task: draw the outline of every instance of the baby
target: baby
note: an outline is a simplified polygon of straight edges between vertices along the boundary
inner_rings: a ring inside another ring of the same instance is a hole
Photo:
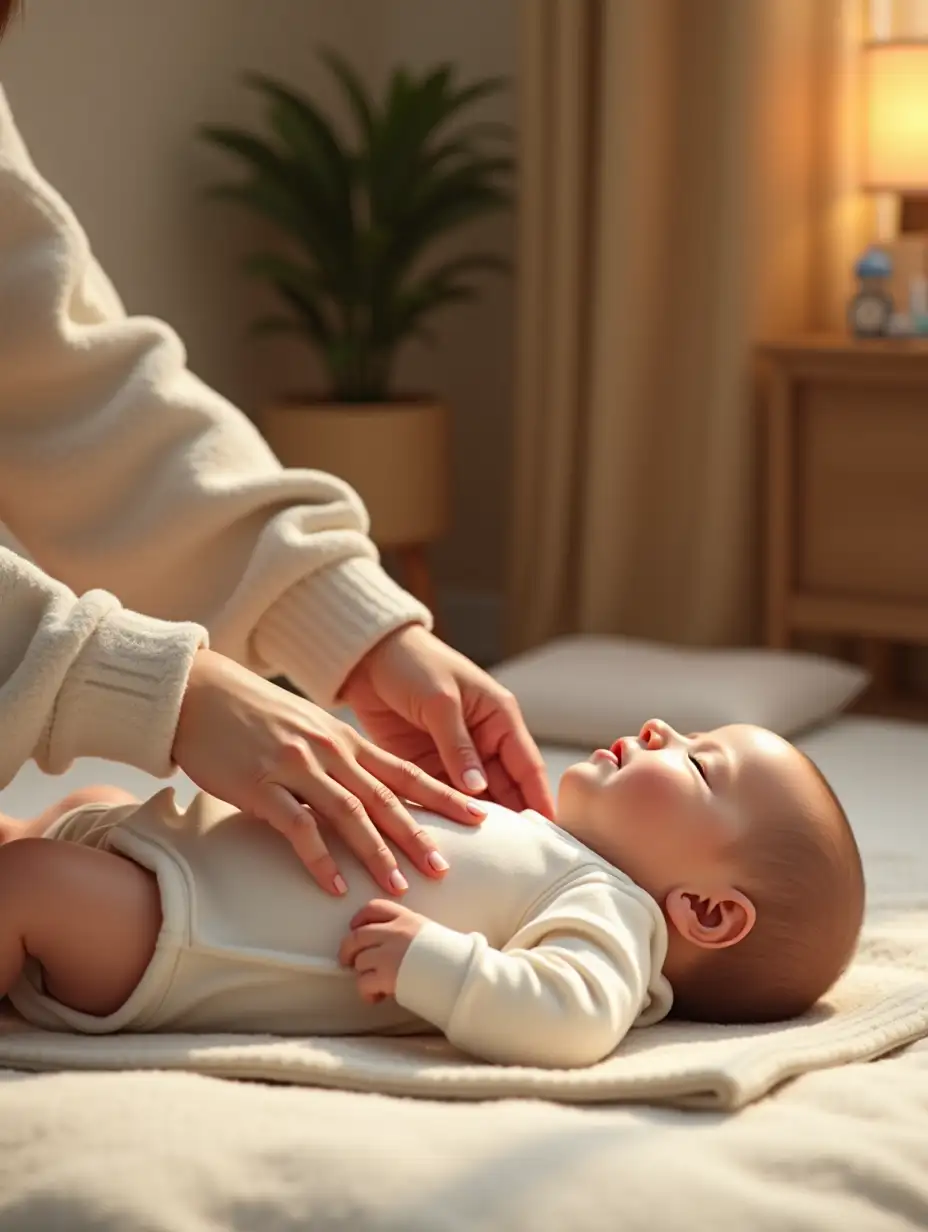
[[[465,1052],[498,1063],[567,1067],[590,1065],[610,1054],[631,1027],[651,1024],[670,1014],[720,1023],[779,1020],[801,1014],[832,986],[853,954],[861,924],[865,890],[858,850],[841,806],[814,765],[789,743],[762,729],[738,725],[685,737],[658,720],[564,772],[558,793],[557,822],[493,806],[480,827],[463,827],[420,812],[421,824],[437,838],[452,867],[440,882],[413,877],[403,902],[370,900],[360,865],[344,898],[328,897],[312,882],[289,846],[275,832],[204,794],[182,812],[167,789],[144,804],[85,805],[45,823],[4,822],[0,850],[0,990],[28,1021],[45,1028],[85,1032],[156,1031],[327,1034],[441,1032]],[[333,852],[343,868],[351,855],[337,847]]]

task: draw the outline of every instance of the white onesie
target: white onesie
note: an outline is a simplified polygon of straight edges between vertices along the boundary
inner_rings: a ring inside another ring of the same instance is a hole
[[[284,838],[208,795],[200,795],[182,812],[169,788],[141,805],[81,808],[62,818],[45,837],[108,849],[133,859],[156,875],[161,893],[163,922],[152,961],[134,992],[116,1013],[101,1019],[71,1010],[45,994],[39,967],[30,961],[9,998],[25,1019],[44,1028],[94,1033],[121,1031],[240,1032],[289,1035],[440,1032],[464,1051],[493,1062],[560,1067],[593,1064],[612,1051],[632,1026],[654,1024],[668,1013],[673,996],[662,970],[667,948],[667,929],[657,903],[622,873],[544,817],[493,806],[481,826],[467,828],[417,810],[420,824],[434,835],[452,868],[440,882],[425,878],[399,857],[411,886],[401,902],[428,918],[400,967],[396,996],[372,1007],[360,998],[353,973],[338,965],[337,952],[354,913],[372,898],[385,896],[346,849],[333,840],[332,851],[350,884],[349,894],[338,900],[318,889]]]

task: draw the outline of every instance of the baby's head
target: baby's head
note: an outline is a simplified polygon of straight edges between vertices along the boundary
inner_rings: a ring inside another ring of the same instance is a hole
[[[863,916],[864,882],[858,849],[842,808],[821,773],[805,755],[774,733],[741,724],[684,737],[659,720],[651,721],[634,737],[625,738],[565,771],[558,792],[557,823],[631,877],[661,905],[671,939],[665,972],[674,988],[676,1016],[718,1022],[774,1021],[804,1013],[829,989],[847,965],[856,945]]]

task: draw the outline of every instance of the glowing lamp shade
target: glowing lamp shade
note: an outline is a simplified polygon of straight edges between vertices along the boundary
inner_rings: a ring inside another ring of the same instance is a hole
[[[928,195],[928,41],[922,42],[884,42],[867,44],[864,50],[865,102],[866,110],[864,140],[863,185],[869,190],[914,195]]]

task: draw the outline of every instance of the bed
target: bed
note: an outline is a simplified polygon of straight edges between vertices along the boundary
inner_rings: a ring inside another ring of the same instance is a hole
[[[440,1232],[478,1227],[515,1232],[657,1232],[684,1227],[770,1230],[838,1228],[894,1232],[928,1228],[928,1043],[917,1043],[884,1060],[809,1073],[735,1114],[626,1106],[577,1107],[522,1100],[450,1103],[218,1079],[183,1073],[1,1073],[0,1078],[0,1232],[54,1231],[292,1232],[300,1228]],[[855,825],[869,875],[868,944],[876,953],[884,944],[911,966],[928,971],[928,726],[845,716],[800,741],[834,783]],[[62,780],[48,780],[29,766],[0,797],[0,809],[29,814],[74,786],[110,780],[142,793],[157,785],[133,771],[86,762]],[[577,755],[565,749],[545,750],[553,779]]]

